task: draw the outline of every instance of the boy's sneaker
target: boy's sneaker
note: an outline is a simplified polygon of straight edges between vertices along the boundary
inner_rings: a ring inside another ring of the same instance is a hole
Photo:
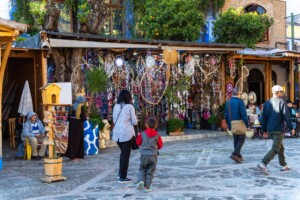
[[[284,165],[286,166],[281,166],[280,171],[287,171],[291,169],[288,165]]]
[[[131,181],[131,179],[127,178],[123,179],[125,178],[119,178],[119,181],[117,182],[122,183],[127,183]]]
[[[257,164],[258,169],[263,173],[266,175],[270,175],[269,174],[267,170],[267,166],[263,163],[261,162]]]
[[[144,182],[143,181],[139,181],[137,184],[136,189],[138,190],[142,190],[144,187]]]
[[[147,193],[153,191],[151,190],[153,189],[149,188],[150,189],[144,188],[143,192]]]

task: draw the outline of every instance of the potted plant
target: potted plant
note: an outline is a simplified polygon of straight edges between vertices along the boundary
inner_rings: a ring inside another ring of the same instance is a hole
[[[222,130],[226,131],[228,128],[228,126],[226,122],[225,115],[225,106],[226,104],[225,103],[221,104],[218,108],[217,112],[217,116],[220,122],[220,126]]]
[[[211,115],[208,119],[208,123],[210,124],[210,128],[213,130],[217,130],[218,117],[215,115]]]
[[[108,77],[103,66],[103,62],[102,64],[101,61],[99,66],[92,66],[87,70],[85,72],[86,83],[86,87],[90,93],[89,104],[89,105],[87,113],[90,114],[91,112],[91,107],[93,103],[93,99],[96,93],[99,92],[105,91],[108,81]]]
[[[102,64],[101,60],[99,66],[91,66],[87,64],[89,68],[85,72],[86,83],[86,87],[90,94],[88,110],[87,109],[87,114],[89,118],[89,120],[84,122],[85,126],[86,127],[90,127],[85,129],[84,134],[85,141],[84,142],[85,147],[84,148],[85,154],[97,154],[99,149],[98,150],[97,142],[99,138],[100,131],[104,126],[99,108],[102,106],[98,105],[97,102],[98,101],[94,102],[95,93],[104,91],[107,89],[108,77],[103,66],[103,62]],[[90,143],[90,140],[94,142]],[[96,135],[94,134],[97,133]]]
[[[200,129],[201,125],[200,127],[201,120],[201,118],[198,112],[195,118],[196,125],[196,129]]]
[[[172,118],[167,121],[167,131],[169,135],[182,135],[183,133],[182,131],[184,127],[184,121],[180,119],[174,118]]]

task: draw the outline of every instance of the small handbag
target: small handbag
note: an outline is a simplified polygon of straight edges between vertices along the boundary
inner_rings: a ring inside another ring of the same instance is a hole
[[[247,129],[243,120],[232,120],[231,123],[231,132],[236,135],[241,135],[246,133],[247,131]]]
[[[140,149],[139,148],[139,147],[136,142],[136,139],[138,135],[138,127],[139,126],[135,125],[134,124],[135,136],[133,136],[134,142],[133,140],[132,146],[132,150]]]
[[[231,114],[230,103],[230,99],[228,103],[229,109],[229,113],[231,125],[231,132],[236,135],[242,135],[246,133],[247,129],[243,120],[231,120]]]

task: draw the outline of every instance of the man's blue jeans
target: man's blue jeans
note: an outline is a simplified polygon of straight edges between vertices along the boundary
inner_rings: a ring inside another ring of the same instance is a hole
[[[234,142],[234,152],[231,154],[234,155],[240,156],[241,155],[240,151],[241,153],[241,149],[245,141],[246,134],[245,136],[245,134],[239,135],[237,135],[233,134]]]

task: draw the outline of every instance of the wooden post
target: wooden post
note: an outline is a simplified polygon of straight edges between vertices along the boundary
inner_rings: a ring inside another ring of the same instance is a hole
[[[268,93],[269,95],[268,99],[272,97],[273,95],[271,91],[272,89],[272,64],[268,62],[269,68],[269,74],[268,72],[269,76],[269,89]]]
[[[289,92],[290,94],[289,98],[293,103],[294,101],[294,96],[295,98],[294,91],[295,93],[295,88],[294,83],[295,85],[294,74],[294,60],[292,60],[288,63],[290,64],[289,67],[289,73],[290,71],[289,76],[290,88]]]
[[[270,88],[269,82],[270,80],[269,69],[270,71],[269,67],[270,67],[268,62],[265,62],[265,100],[266,102],[269,98]]]
[[[48,81],[47,80],[47,59],[45,55],[45,51],[42,51],[41,56],[41,61],[42,67],[41,65],[42,69],[42,85],[46,85]]]
[[[0,108],[0,171],[2,168],[2,101],[3,87],[3,83],[4,75],[8,58],[9,56],[12,44],[12,41],[11,41],[7,43],[3,57],[1,61],[0,74]],[[1,52],[1,47],[0,50]]]
[[[222,62],[221,63],[221,78],[222,76],[221,84],[222,98],[223,96],[222,103],[225,103],[226,101],[226,87],[225,89],[226,85],[225,87],[226,79],[225,81],[226,77],[225,64],[226,61]]]

